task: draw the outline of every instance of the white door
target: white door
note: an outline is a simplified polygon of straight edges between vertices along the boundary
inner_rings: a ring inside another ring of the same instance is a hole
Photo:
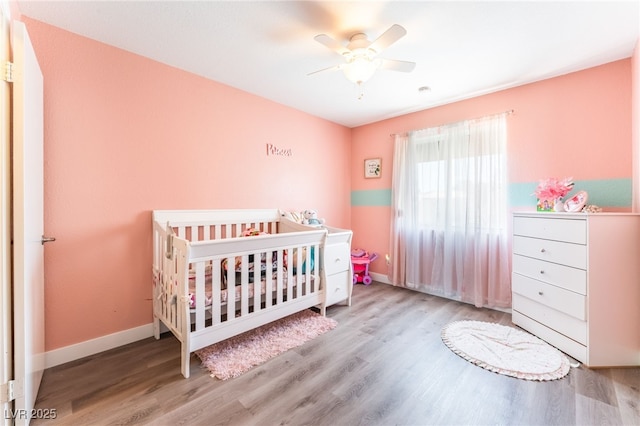
[[[22,388],[15,401],[16,424],[28,424],[30,419],[22,413],[29,414],[35,403],[44,368],[44,271],[43,218],[43,77],[24,24],[13,20],[12,35],[12,48],[14,68],[13,85],[13,195],[14,278],[13,282],[14,296],[14,376]]]
[[[10,129],[11,125],[10,118],[10,95],[11,87],[9,82],[0,79],[0,202],[0,389],[2,389],[2,395],[0,406],[2,413],[10,413],[11,405],[8,401],[8,391],[4,385],[12,378],[11,344],[12,340],[11,323],[12,314],[11,297],[11,239],[10,216],[10,193],[11,189],[10,182],[11,177],[10,172],[11,165],[10,158]],[[4,9],[8,4],[0,1],[0,59],[4,65],[10,58],[9,25],[8,13]],[[0,425],[6,426],[12,423],[4,414],[0,421]]]

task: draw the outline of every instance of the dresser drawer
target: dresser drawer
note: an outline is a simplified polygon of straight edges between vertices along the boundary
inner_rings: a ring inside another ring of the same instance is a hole
[[[554,309],[584,321],[586,318],[586,296],[579,294],[518,274],[514,273],[512,281],[512,292],[526,297],[536,302]]]
[[[518,294],[513,294],[512,305],[513,310],[521,313],[558,332],[584,345],[587,345],[587,323],[584,321],[539,303],[533,300]]]
[[[351,290],[352,282],[352,277],[350,277],[348,271],[345,271],[327,276],[326,286],[325,290],[326,292],[326,306],[329,306],[341,301],[346,300],[349,296],[349,291]]]
[[[513,231],[514,235],[546,239],[551,240],[568,242],[578,244],[587,244],[587,225],[586,220],[582,219],[537,218],[527,217],[514,217],[513,222]]]
[[[513,272],[522,275],[542,281],[581,294],[586,295],[587,279],[587,274],[586,270],[549,262],[529,257],[513,254]]]
[[[341,243],[337,244],[328,245],[325,247],[324,266],[326,275],[331,275],[338,272],[347,271],[350,269],[351,261],[350,245],[347,243]]]
[[[513,236],[513,253],[546,261],[570,266],[575,268],[586,269],[587,261],[587,249],[586,245],[554,241],[528,237],[518,236]]]
[[[513,323],[527,330],[562,351],[579,361],[588,364],[587,347],[544,325],[514,310],[512,318]]]

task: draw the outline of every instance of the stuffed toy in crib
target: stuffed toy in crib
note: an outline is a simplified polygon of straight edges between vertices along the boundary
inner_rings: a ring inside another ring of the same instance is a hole
[[[324,219],[319,219],[317,216],[317,212],[314,210],[307,209],[309,210],[305,210],[302,212],[303,218],[303,224],[308,225],[316,226],[320,226],[324,224]]]
[[[286,270],[291,266],[293,269],[293,274],[296,274],[298,269],[298,261],[297,250],[299,249],[294,249],[291,254],[291,262],[289,258],[288,250],[284,252],[284,266]],[[303,247],[301,255],[302,261],[301,273],[306,273],[306,257],[307,249]],[[311,247],[310,256],[310,271],[313,272],[314,268],[314,247]]]

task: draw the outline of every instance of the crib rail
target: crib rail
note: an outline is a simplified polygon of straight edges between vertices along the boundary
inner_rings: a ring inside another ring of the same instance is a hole
[[[239,210],[206,210],[178,211],[166,210],[153,212],[153,221],[165,226],[169,223],[177,235],[190,241],[197,241],[238,237],[245,229],[253,228],[270,233],[278,233],[279,211],[273,209],[255,210]]]
[[[299,298],[316,296],[320,293],[319,264],[320,247],[325,234],[321,231],[220,240],[214,243],[200,242],[191,243],[189,247],[188,271],[191,275],[191,287],[188,291],[192,298],[189,308],[195,314],[192,326],[196,331],[228,321],[233,321],[262,310],[270,310],[274,306],[293,302]],[[297,267],[293,265],[313,265],[313,267]]]

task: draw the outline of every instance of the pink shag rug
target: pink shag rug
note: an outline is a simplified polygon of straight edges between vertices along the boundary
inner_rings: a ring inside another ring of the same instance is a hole
[[[299,346],[336,327],[338,322],[330,318],[325,317],[310,310],[305,310],[204,348],[195,352],[202,362],[203,366],[210,370],[211,376],[223,380],[238,377],[253,367],[261,364],[272,358],[293,348]]]
[[[471,363],[491,371],[516,378],[537,381],[543,381],[560,379],[567,375],[570,369],[570,362],[564,354],[537,337],[520,329],[494,323],[467,320],[450,323],[443,328],[441,336],[445,345],[455,353]]]

